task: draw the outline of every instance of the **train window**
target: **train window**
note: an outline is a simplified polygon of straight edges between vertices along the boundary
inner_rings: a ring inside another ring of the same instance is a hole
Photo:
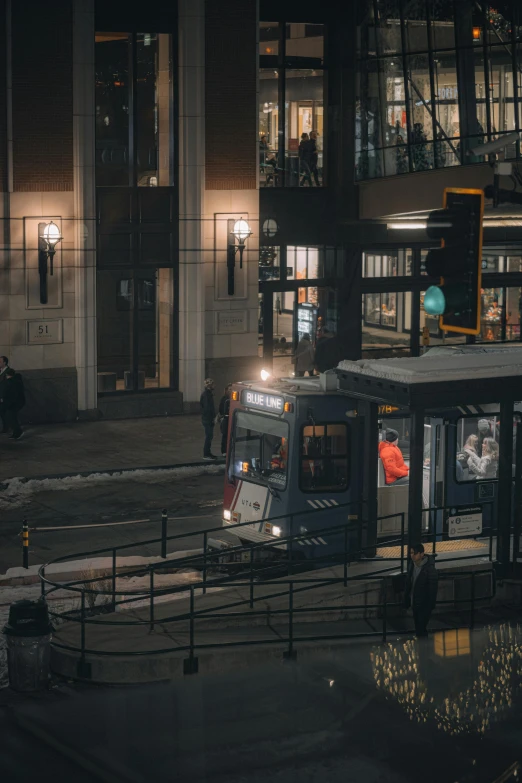
[[[497,414],[484,414],[483,416],[460,418],[457,422],[456,459],[456,478],[458,482],[493,480],[498,478],[498,469],[500,422]],[[515,443],[515,428],[513,439]]]
[[[233,438],[234,451],[230,466],[230,471],[234,477],[260,484],[269,484],[282,490],[286,487],[288,458],[288,436],[289,428],[287,422],[259,414],[239,411],[235,414]]]
[[[307,425],[303,427],[301,441],[300,476],[300,485],[303,492],[345,491],[348,485],[348,426],[344,423],[321,424]]]

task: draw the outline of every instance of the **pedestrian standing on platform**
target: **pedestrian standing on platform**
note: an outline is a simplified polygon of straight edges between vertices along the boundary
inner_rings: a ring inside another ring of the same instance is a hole
[[[8,357],[4,356],[0,356],[0,401],[3,397],[2,391],[6,382],[7,377],[6,372],[9,366]],[[1,433],[4,434],[8,432],[8,428],[5,413],[4,405],[0,402],[0,409]]]
[[[416,637],[427,637],[427,627],[433,610],[436,604],[438,588],[438,576],[435,566],[433,557],[426,555],[422,544],[415,544],[410,547],[410,560],[407,573],[405,596],[405,608],[412,608],[414,620]]]
[[[224,394],[220,401],[219,406],[220,427],[222,436],[221,443],[221,455],[226,458],[227,446],[228,428],[232,385],[233,384],[228,384],[224,390]]]
[[[296,348],[295,361],[295,373],[296,377],[303,377],[307,371],[310,377],[314,374],[314,350],[309,333],[304,333]]]
[[[25,396],[22,376],[11,368],[7,368],[5,372],[6,380],[2,387],[2,394],[1,403],[4,408],[6,420],[9,429],[13,429],[9,439],[19,440],[23,434],[18,418],[18,414],[25,404]]]
[[[206,460],[214,460],[217,458],[211,452],[211,447],[214,431],[214,426],[216,415],[214,399],[214,389],[215,385],[213,379],[207,378],[204,383],[205,388],[200,398],[200,403],[202,419],[205,434],[204,447],[204,453],[203,458]]]

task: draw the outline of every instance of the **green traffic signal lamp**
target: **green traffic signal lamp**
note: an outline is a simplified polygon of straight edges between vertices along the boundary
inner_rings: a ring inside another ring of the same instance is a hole
[[[429,315],[436,316],[441,316],[444,314],[446,307],[446,299],[442,287],[436,286],[430,286],[427,290],[424,297],[424,304],[423,304],[425,312]]]
[[[429,276],[439,280],[440,284],[428,288],[424,297],[424,309],[428,315],[440,316],[440,328],[444,331],[477,335],[480,331],[480,313],[482,249],[482,223],[484,203],[484,194],[482,190],[470,189],[446,188],[444,192],[443,209],[434,211],[429,215],[426,230],[429,237],[440,241],[440,246],[429,251],[425,260],[425,268]]]
[[[465,316],[470,307],[470,303],[469,296],[470,292],[465,283],[455,283],[453,284],[438,286],[430,286],[427,290],[424,297],[424,309],[426,313],[433,316],[460,317]]]

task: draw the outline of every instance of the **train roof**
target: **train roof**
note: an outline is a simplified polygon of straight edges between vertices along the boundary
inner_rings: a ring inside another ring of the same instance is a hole
[[[522,375],[522,347],[509,347],[490,350],[481,346],[464,346],[460,348],[442,350],[434,349],[420,357],[406,357],[386,359],[366,359],[355,361],[341,361],[337,370],[347,370],[369,376],[383,378],[411,384],[424,382],[428,379],[439,381],[465,380],[472,375],[474,379],[493,376],[498,377],[503,376]]]
[[[267,384],[258,380],[244,381],[238,385],[261,392],[299,396],[341,394],[406,408],[420,407],[431,410],[477,404],[498,404],[509,400],[517,402],[522,400],[522,345],[504,345],[490,346],[458,345],[434,347],[420,357],[412,357],[342,361],[336,369],[321,376],[271,379]]]
[[[414,407],[455,406],[466,404],[522,400],[522,346],[470,346],[446,346],[433,349],[421,357],[380,359],[366,359],[355,361],[342,361],[336,370],[339,380],[339,387],[346,391],[381,401]]]

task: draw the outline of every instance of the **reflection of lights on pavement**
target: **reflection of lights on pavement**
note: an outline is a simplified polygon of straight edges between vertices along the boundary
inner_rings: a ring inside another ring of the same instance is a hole
[[[378,688],[399,702],[411,719],[425,724],[428,719],[435,721],[438,728],[453,735],[474,732],[484,734],[493,723],[498,721],[513,704],[513,698],[521,691],[522,657],[522,634],[520,626],[501,625],[497,628],[487,630],[487,642],[477,669],[477,674],[470,687],[453,696],[448,696],[436,705],[434,697],[429,695],[428,685],[419,677],[417,645],[412,639],[400,645],[388,645],[383,649],[371,654],[375,682]]]

